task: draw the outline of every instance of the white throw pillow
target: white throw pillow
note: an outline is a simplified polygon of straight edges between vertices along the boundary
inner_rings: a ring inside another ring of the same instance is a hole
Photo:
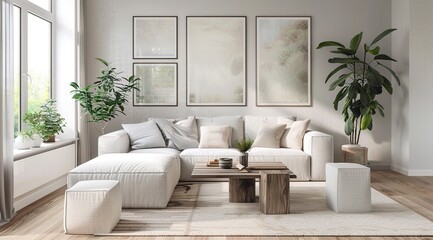
[[[286,145],[286,140],[288,133],[290,130],[291,125],[295,122],[295,120],[283,117],[278,117],[277,119],[277,123],[282,124],[286,124],[286,128],[282,136],[280,144],[281,146],[282,147]]]
[[[228,148],[229,146],[229,142],[231,134],[231,127],[229,126],[201,126],[200,129],[200,141],[199,148]]]
[[[295,121],[291,126],[288,132],[281,141],[281,147],[288,148],[297,149],[301,150],[303,146],[303,137],[309,125],[310,121],[310,119],[305,119],[307,120],[299,121]]]
[[[267,123],[262,125],[261,126],[259,130],[258,130],[256,138],[253,143],[252,147],[259,147],[276,148],[280,148],[280,141],[286,127],[286,124],[271,123]]]
[[[122,126],[129,136],[131,143],[131,149],[158,148],[166,148],[165,141],[157,125],[153,120],[149,121],[136,124],[122,124]]]

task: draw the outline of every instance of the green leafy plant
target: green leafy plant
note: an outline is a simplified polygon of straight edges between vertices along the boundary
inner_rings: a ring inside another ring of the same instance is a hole
[[[236,142],[236,148],[237,148],[243,153],[247,152],[251,147],[253,143],[253,140],[249,139],[251,138],[246,138],[246,139]]]
[[[57,112],[56,105],[56,100],[50,99],[41,106],[39,111],[26,113],[23,117],[23,121],[28,125],[33,132],[39,135],[45,142],[51,140],[49,141],[54,141],[53,137],[61,132],[63,133],[63,129],[66,125],[65,119],[61,115],[61,114]]]
[[[17,135],[22,137],[23,139],[25,138],[29,139],[34,140],[33,134],[34,136],[35,132],[32,130],[30,129],[28,130],[22,130],[17,133]]]
[[[81,89],[76,82],[71,82],[70,85],[74,89],[70,92],[73,94],[72,98],[79,102],[84,116],[89,115],[89,121],[95,123],[102,123],[101,129],[96,128],[103,134],[106,127],[110,120],[114,119],[120,113],[124,115],[124,104],[128,102],[127,98],[128,94],[133,89],[139,90],[136,86],[140,79],[133,75],[128,78],[118,76],[122,73],[116,71],[116,68],[110,66],[108,62],[102,59],[98,58],[96,59],[103,64],[106,68],[102,70],[101,75],[95,83],[86,86]]]
[[[377,45],[379,41],[397,29],[388,29],[380,34],[369,44],[363,44],[362,50],[358,51],[362,39],[363,33],[361,32],[352,38],[348,47],[338,42],[332,41],[325,41],[319,44],[318,49],[325,47],[333,47],[337,49],[329,51],[342,57],[329,58],[328,62],[334,64],[339,64],[339,66],[329,73],[325,81],[326,84],[335,74],[340,73],[337,79],[330,84],[329,89],[331,91],[339,89],[337,94],[333,103],[334,109],[338,112],[338,106],[341,101],[344,103],[342,111],[345,123],[345,132],[349,137],[351,144],[358,144],[362,130],[372,130],[373,126],[373,117],[377,112],[384,118],[384,108],[375,97],[379,95],[385,90],[391,95],[393,92],[391,81],[378,70],[380,69],[388,71],[400,86],[400,80],[396,73],[391,69],[382,63],[385,61],[396,61],[388,55],[381,53],[381,48]]]

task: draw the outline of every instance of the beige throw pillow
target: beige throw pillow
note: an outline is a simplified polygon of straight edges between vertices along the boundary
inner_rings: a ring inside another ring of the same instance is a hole
[[[301,150],[303,146],[303,137],[309,125],[310,121],[310,119],[305,119],[307,120],[300,121],[296,121],[291,125],[290,129],[287,134],[281,141],[281,147],[288,148],[297,149]]]
[[[201,126],[200,129],[200,141],[199,148],[228,148],[229,146],[229,141],[231,134],[231,127],[229,126]]]
[[[258,131],[256,138],[253,143],[252,147],[259,147],[276,148],[280,148],[280,141],[286,127],[286,124],[267,123],[262,125]]]

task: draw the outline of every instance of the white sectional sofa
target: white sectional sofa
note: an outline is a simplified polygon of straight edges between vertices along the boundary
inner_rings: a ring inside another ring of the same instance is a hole
[[[258,130],[263,123],[279,123],[281,119],[288,119],[295,120],[295,117],[282,117],[234,116],[223,116],[221,117],[196,117],[197,130],[202,126],[219,126],[221,125],[230,126],[232,130],[230,139],[229,148],[189,148],[181,151],[171,148],[150,148],[146,149],[132,150],[130,144],[130,139],[126,131],[122,130],[116,131],[99,137],[98,148],[98,155],[102,155],[112,153],[121,153],[142,154],[144,160],[148,153],[159,153],[171,155],[180,159],[180,181],[193,181],[196,179],[191,178],[191,172],[196,162],[205,162],[211,159],[223,157],[232,157],[236,163],[239,159],[241,152],[233,146],[235,146],[235,142],[247,138],[255,139]],[[257,162],[278,161],[282,162],[297,175],[297,180],[307,181],[312,180],[325,180],[325,165],[329,162],[333,162],[334,157],[333,148],[333,136],[324,133],[312,130],[308,130],[303,137],[303,150],[284,148],[271,148],[255,147],[249,150],[249,162]]]

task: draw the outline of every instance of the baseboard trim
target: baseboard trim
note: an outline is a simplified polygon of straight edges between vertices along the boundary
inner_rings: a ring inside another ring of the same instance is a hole
[[[433,170],[409,170],[408,176],[433,176]]]
[[[391,170],[391,165],[389,164],[381,164],[369,163],[369,167],[373,170]]]
[[[17,211],[25,207],[38,200],[52,192],[66,185],[66,175],[64,175],[60,177],[53,180],[46,184],[20,196],[14,199],[14,203],[15,211]]]
[[[396,165],[391,165],[391,170],[392,170],[399,173],[404,175],[409,176],[409,170],[406,169]]]

